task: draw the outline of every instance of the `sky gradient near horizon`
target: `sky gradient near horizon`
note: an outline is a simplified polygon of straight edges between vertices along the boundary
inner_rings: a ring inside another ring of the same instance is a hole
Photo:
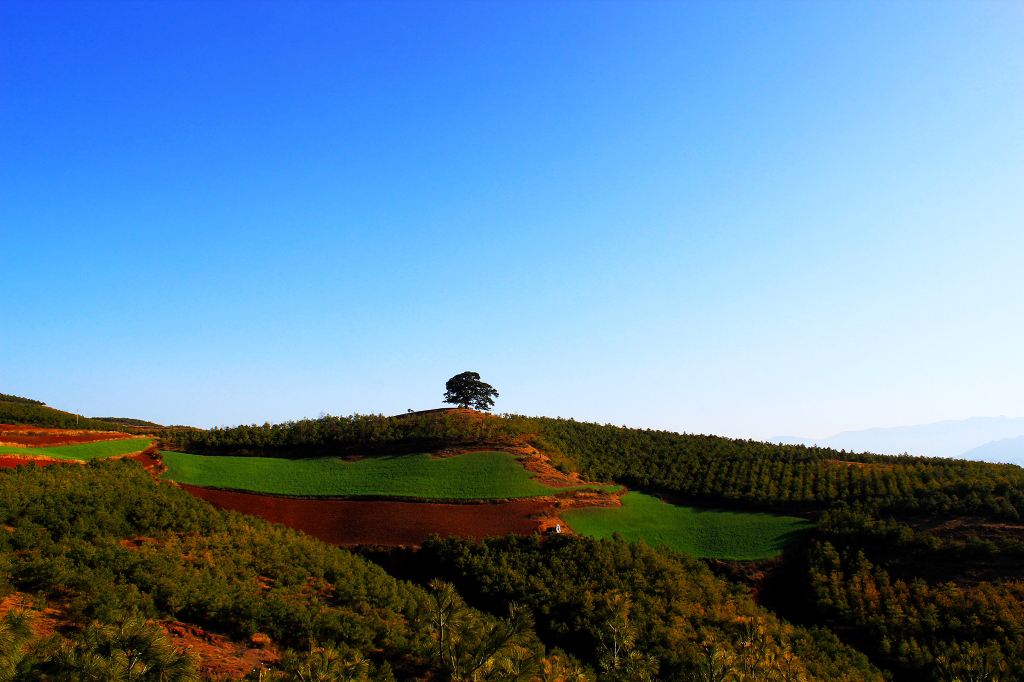
[[[739,436],[824,436],[843,430],[990,415],[1024,416],[1024,4],[1012,2],[583,3],[51,2],[8,0],[0,5],[0,208],[4,312],[0,326],[0,389],[93,416],[124,416],[204,426],[359,412],[393,413],[438,406],[448,376],[473,369],[502,392],[495,410]]]

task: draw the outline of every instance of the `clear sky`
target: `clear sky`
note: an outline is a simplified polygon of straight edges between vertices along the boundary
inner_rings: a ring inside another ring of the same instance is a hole
[[[0,391],[30,396],[86,414],[207,425],[437,407],[448,376],[473,369],[501,391],[496,410],[742,436],[804,435],[979,415],[1024,414],[1024,4],[972,2],[463,2],[4,2],[0,3]]]

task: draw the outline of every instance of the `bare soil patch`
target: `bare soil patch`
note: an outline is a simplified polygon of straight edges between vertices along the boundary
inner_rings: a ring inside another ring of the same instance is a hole
[[[982,518],[965,517],[951,519],[939,520],[927,520],[914,524],[918,529],[947,538],[953,537],[964,540],[975,538],[994,540],[1011,539],[1024,540],[1024,524],[1018,523],[994,523]]]
[[[219,507],[257,516],[301,531],[335,545],[348,546],[355,545],[418,546],[430,535],[469,537],[478,539],[509,534],[528,535],[555,523],[555,498],[534,498],[494,503],[466,504],[447,504],[395,501],[324,500],[281,497],[203,488],[182,484],[182,489]]]
[[[82,463],[76,460],[65,460],[43,457],[12,455],[0,455],[0,469],[9,469],[21,466],[44,466],[52,464]]]
[[[394,418],[418,416],[432,414],[457,414],[469,417],[483,419],[493,417],[493,415],[468,408],[450,407],[452,408],[444,407],[396,414]]]
[[[166,472],[167,468],[162,459],[156,446],[153,445],[142,452],[125,456],[124,458],[133,460],[141,464],[145,470],[157,479]]]
[[[218,679],[240,679],[252,671],[260,668],[275,667],[280,660],[280,655],[267,636],[258,633],[246,642],[233,641],[225,636],[207,631],[197,626],[177,621],[160,621],[161,625],[173,643],[179,650],[192,652],[199,656],[200,661],[199,668],[204,677]]]
[[[267,636],[258,633],[247,641],[235,641],[223,635],[207,631],[195,625],[173,620],[155,621],[166,633],[175,647],[182,651],[191,651],[199,656],[199,669],[205,678],[222,679],[240,679],[255,669],[276,666],[280,659],[278,650]],[[23,592],[14,592],[0,599],[0,619],[13,609],[28,610],[32,616],[32,630],[38,636],[45,637],[58,632],[66,632],[75,628],[70,618],[67,600],[51,600],[39,607],[38,600]]]
[[[524,445],[516,448],[520,463],[525,469],[534,474],[534,479],[538,482],[553,487],[571,487],[589,484],[575,472],[567,474],[559,470],[552,465],[549,457],[530,445]]]
[[[0,599],[0,618],[4,617],[12,610],[20,610],[30,612],[32,617],[31,627],[34,634],[41,637],[50,636],[60,629],[66,621],[66,604],[60,603],[46,603],[40,610],[36,600],[26,593],[15,591]]]
[[[447,448],[434,453],[435,457],[444,457],[455,456],[475,452],[491,452],[496,451],[507,452],[515,456],[518,462],[528,471],[532,473],[535,481],[544,485],[557,488],[577,487],[594,483],[583,479],[575,472],[567,474],[553,466],[549,457],[529,444],[523,443],[514,445],[500,444],[488,444],[469,447],[459,447]]]
[[[853,461],[830,459],[825,460],[825,462],[836,466],[860,468],[871,468],[891,471],[895,468],[893,464],[859,462]]]

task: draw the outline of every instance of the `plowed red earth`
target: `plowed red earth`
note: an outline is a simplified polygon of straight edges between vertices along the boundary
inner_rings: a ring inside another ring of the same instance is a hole
[[[469,537],[478,539],[509,534],[528,535],[542,527],[540,515],[551,510],[551,500],[533,499],[494,503],[468,504],[447,504],[389,501],[322,500],[290,498],[203,488],[181,484],[184,490],[219,507],[257,516],[301,531],[335,545],[361,545],[418,546],[430,535]]]
[[[36,458],[13,456],[0,456],[0,469],[6,469],[15,468],[19,466],[28,466],[32,465],[39,466],[43,466],[60,462],[61,460],[42,458]]]
[[[16,425],[0,424],[0,444],[15,446],[36,447],[45,447],[86,443],[137,437],[130,434],[110,431],[90,431],[57,429],[26,425]]]

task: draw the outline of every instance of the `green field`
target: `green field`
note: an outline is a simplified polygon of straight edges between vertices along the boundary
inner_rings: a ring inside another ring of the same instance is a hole
[[[29,447],[18,447],[0,446],[0,455],[6,455],[43,456],[57,459],[80,460],[89,460],[130,454],[142,451],[149,447],[152,441],[147,438],[116,440],[71,445],[35,448]]]
[[[787,543],[813,524],[802,519],[763,513],[752,513],[690,507],[673,505],[646,494],[631,491],[623,497],[621,508],[586,508],[568,511],[563,514],[564,519],[577,533],[605,539],[616,533],[630,541],[643,540],[653,546],[661,545],[696,556],[736,560],[753,560],[770,558],[779,554]]]
[[[427,454],[376,457],[346,462],[337,458],[291,459],[259,457],[202,456],[176,452],[164,452],[163,457],[168,468],[166,478],[180,483],[253,492],[299,496],[367,497],[372,496],[446,500],[508,499],[548,495],[564,489],[554,488],[538,483],[508,452],[473,452],[451,457],[438,458]],[[614,490],[619,486],[603,486]]]

